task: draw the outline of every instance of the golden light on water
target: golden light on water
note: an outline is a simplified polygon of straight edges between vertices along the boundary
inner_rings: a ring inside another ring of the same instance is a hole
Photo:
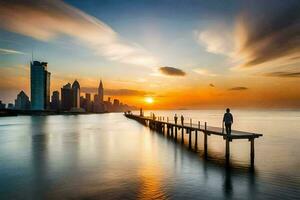
[[[155,100],[151,97],[147,97],[146,96],[145,101],[147,104],[152,104],[154,101]]]

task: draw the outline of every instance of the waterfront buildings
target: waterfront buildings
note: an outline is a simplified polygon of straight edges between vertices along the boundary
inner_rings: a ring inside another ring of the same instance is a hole
[[[107,101],[104,101],[104,89],[102,80],[100,80],[96,93],[93,100],[91,98],[92,93],[85,93],[85,97],[79,95],[81,94],[79,81],[75,80],[72,85],[68,83],[61,88],[61,99],[59,91],[53,91],[50,103],[50,72],[47,71],[47,62],[33,61],[30,64],[30,79],[31,97],[30,101],[29,98],[24,91],[20,92],[15,100],[15,107],[13,103],[8,103],[7,109],[9,110],[13,109],[20,110],[24,110],[43,111],[51,109],[53,111],[75,112],[73,113],[82,112],[98,113],[111,112],[117,112],[126,111],[131,108],[124,104],[120,103],[119,99],[114,99],[113,104],[109,96]],[[0,109],[4,109],[7,107],[0,100]]]
[[[1,100],[0,101],[0,110],[5,109],[6,108],[6,104],[3,104]]]
[[[61,110],[65,111],[69,111],[72,107],[73,103],[73,91],[71,87],[71,85],[72,84],[68,83],[67,84],[62,87],[64,88],[61,88]]]
[[[72,99],[73,97],[72,104],[72,108],[79,109],[80,107],[80,86],[78,81],[76,80],[75,80],[72,85]]]
[[[8,103],[7,109],[10,110],[14,109],[14,104],[12,103]]]
[[[105,112],[104,99],[104,90],[102,81],[101,79],[98,87],[98,94],[94,95],[94,106],[93,111],[97,113],[100,113]]]
[[[98,92],[99,100],[102,104],[104,100],[104,90],[102,80],[100,80],[99,87],[98,88]]]
[[[29,110],[30,108],[30,104],[29,97],[24,93],[26,92],[22,91],[17,95],[17,98],[15,100],[15,109],[18,110]]]
[[[52,110],[54,110],[58,111],[60,108],[60,104],[59,91],[53,91],[51,98],[51,102],[50,106]]]
[[[31,87],[31,109],[34,110],[42,110],[49,109],[50,97],[50,72],[47,71],[47,64],[46,62],[32,61],[30,64],[30,71],[31,75],[30,79]]]
[[[115,112],[119,110],[120,108],[120,101],[118,99],[114,99],[113,104],[113,111],[115,111]]]

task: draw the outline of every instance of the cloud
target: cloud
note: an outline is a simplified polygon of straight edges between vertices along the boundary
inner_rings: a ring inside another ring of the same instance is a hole
[[[69,36],[79,43],[84,45],[93,50],[95,54],[103,56],[110,60],[117,61],[123,63],[145,66],[152,66],[157,64],[156,59],[140,46],[134,43],[129,43],[122,38],[110,27],[98,19],[87,14],[59,0],[46,0],[42,1],[26,0],[20,0],[10,1],[0,0],[0,27],[10,31],[24,35],[43,41],[50,41],[60,36]]]
[[[231,30],[227,29],[229,28],[223,24],[219,24],[215,25],[204,30],[198,31],[196,31],[197,42],[202,46],[204,46],[207,52],[213,53],[216,54],[230,55],[233,51],[234,46],[233,45],[233,39],[232,35]]]
[[[275,77],[290,78],[300,78],[300,72],[287,72],[280,71],[276,72],[272,72],[263,74],[266,76]]]
[[[162,74],[172,76],[184,76],[187,74],[182,70],[174,67],[170,67],[164,66],[166,67],[160,67],[159,70]]]
[[[211,83],[208,85],[211,87],[215,87],[215,85]]]
[[[0,48],[0,54],[26,54],[23,52],[9,49],[6,49]]]
[[[193,69],[194,72],[200,75],[205,76],[210,76],[215,77],[213,76],[218,76],[218,75],[209,71],[205,69],[199,68],[195,68],[197,69]]]
[[[237,87],[230,88],[227,90],[232,91],[242,91],[247,90],[250,88],[239,86]]]
[[[276,61],[275,65],[279,63],[290,64],[300,62],[299,58],[300,54],[300,41],[299,37],[300,33],[300,14],[299,10],[300,6],[300,1],[296,0],[287,0],[285,1],[275,0],[271,3],[267,1],[257,1],[259,0],[244,4],[247,6],[237,19],[236,33],[237,43],[237,56],[243,57],[241,67],[250,67],[264,65],[270,62]]]
[[[300,65],[300,41],[299,37],[300,33],[300,11],[299,13],[300,4],[300,0],[288,0],[284,1],[280,0],[273,0],[271,4],[269,1],[253,0],[249,1],[245,0],[241,0],[239,4],[241,12],[236,15],[236,19],[233,25],[222,23],[218,23],[204,29],[196,31],[197,42],[201,45],[205,47],[206,51],[211,53],[224,55],[228,56],[231,64],[235,66],[234,68],[279,66],[286,65]]]
[[[144,91],[140,90],[124,89],[105,89],[104,92],[105,95],[112,96],[144,96],[154,94],[151,92]],[[81,90],[81,92],[88,93],[95,93],[97,92],[97,88],[95,87],[82,87]]]

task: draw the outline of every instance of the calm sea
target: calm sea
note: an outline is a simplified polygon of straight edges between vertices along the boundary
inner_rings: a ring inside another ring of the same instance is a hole
[[[248,131],[261,133],[265,135],[255,141],[255,169],[250,169],[250,146],[247,140],[238,140],[231,143],[231,168],[224,167],[224,157],[225,143],[221,137],[210,136],[208,140],[208,150],[209,156],[206,161],[203,157],[203,138],[201,133],[198,139],[198,150],[189,150],[187,144],[182,145],[168,138],[151,131],[134,121],[126,118],[120,113],[69,116],[25,116],[0,118],[0,199],[135,199],[300,199],[300,111],[277,111],[233,110],[234,118],[233,128]],[[212,126],[221,126],[223,111],[216,110],[177,111],[155,111],[157,116],[168,116],[172,118],[175,113],[179,115],[183,114],[187,120],[206,122]]]

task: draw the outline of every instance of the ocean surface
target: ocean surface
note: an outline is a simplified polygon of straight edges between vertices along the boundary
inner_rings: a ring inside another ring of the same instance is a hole
[[[198,135],[198,149],[188,149],[188,145],[177,143],[173,140],[150,130],[135,121],[126,118],[120,113],[82,115],[64,116],[29,116],[7,117],[0,118],[0,200],[21,199],[113,199],[299,199],[300,195],[300,111],[252,110],[233,110],[234,120],[233,129],[262,133],[263,137],[255,140],[255,166],[251,169],[250,162],[250,143],[246,140],[234,140],[231,145],[230,167],[225,167],[224,159],[225,141],[219,136],[208,136],[208,159],[203,158],[203,134]],[[174,110],[172,111],[153,111],[157,115],[172,118],[176,112],[179,117],[182,113],[188,122],[191,117],[194,122],[207,122],[209,126],[221,126],[223,110]]]

